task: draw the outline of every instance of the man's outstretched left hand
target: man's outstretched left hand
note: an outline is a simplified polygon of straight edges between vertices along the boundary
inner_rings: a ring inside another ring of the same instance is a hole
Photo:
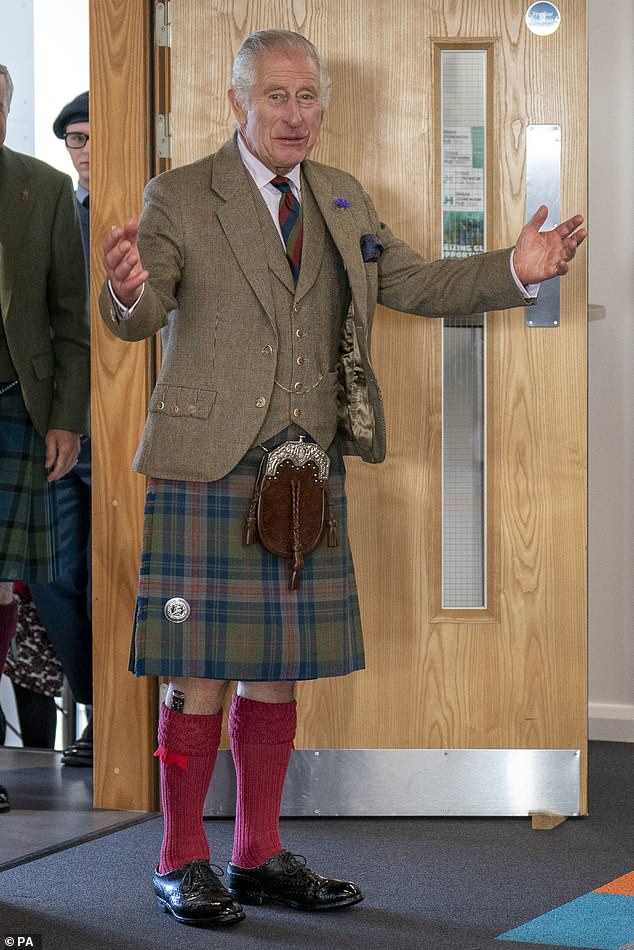
[[[523,285],[535,284],[566,274],[579,246],[587,236],[587,230],[581,227],[583,220],[582,216],[576,215],[565,221],[551,231],[540,231],[548,216],[548,208],[543,204],[521,231],[515,247],[513,265],[518,278]]]

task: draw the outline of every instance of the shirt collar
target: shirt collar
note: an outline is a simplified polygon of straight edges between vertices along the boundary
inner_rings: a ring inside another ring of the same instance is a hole
[[[82,205],[84,200],[89,194],[89,193],[82,185],[78,183],[77,188],[75,193],[77,201]]]
[[[241,157],[246,168],[260,190],[268,184],[277,173],[270,170],[249,150],[240,132],[238,132],[237,141]],[[292,182],[299,195],[301,192],[300,184],[301,172],[300,164],[296,164],[286,176]]]

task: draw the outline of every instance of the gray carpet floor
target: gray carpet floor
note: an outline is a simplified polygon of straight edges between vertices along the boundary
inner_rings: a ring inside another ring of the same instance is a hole
[[[151,870],[160,846],[162,821],[157,818],[0,874],[0,948],[5,934],[42,934],[44,950],[85,950],[234,947],[238,950],[270,950],[284,946],[314,950],[331,947],[353,950],[499,950],[514,947],[530,950],[538,945],[496,942],[494,937],[634,869],[634,745],[591,743],[591,813],[589,818],[570,820],[551,832],[534,832],[528,819],[287,819],[281,827],[286,847],[307,857],[309,864],[322,873],[353,879],[363,886],[367,900],[348,910],[313,915],[271,906],[246,908],[246,922],[221,930],[186,928],[156,909],[150,886]],[[212,820],[205,823],[214,861],[224,866],[231,850],[232,821]]]
[[[12,806],[10,811],[0,815],[0,871],[34,858],[57,851],[145,819],[147,815],[139,812],[98,809],[93,808],[93,776],[91,768],[72,768],[61,766],[59,752],[9,747],[0,747],[0,781],[8,789]]]

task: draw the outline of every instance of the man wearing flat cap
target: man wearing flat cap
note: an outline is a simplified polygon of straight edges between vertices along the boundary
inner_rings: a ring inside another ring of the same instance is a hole
[[[89,437],[82,441],[77,464],[53,486],[60,567],[59,576],[52,583],[31,585],[31,590],[37,610],[61,663],[75,701],[90,707],[88,722],[82,734],[62,753],[62,764],[69,766],[93,766],[92,685],[91,558],[91,447]],[[53,124],[54,134],[64,141],[78,178],[75,200],[81,229],[87,275],[89,279],[89,185],[90,163],[89,118],[89,93],[84,91],[64,107]]]
[[[89,334],[86,278],[78,217],[70,178],[45,163],[7,148],[4,142],[13,89],[8,67],[0,65],[0,568],[0,672],[17,625],[17,606],[13,600],[13,581],[48,583],[58,575],[50,486],[76,465],[80,448],[80,435],[88,431],[89,385]],[[0,787],[0,811],[9,807],[6,791]]]
[[[64,107],[53,124],[53,130],[57,138],[64,140],[70,157],[78,176],[78,183],[76,191],[79,218],[81,226],[86,263],[89,269],[89,183],[90,161],[89,118],[89,92],[83,92]]]

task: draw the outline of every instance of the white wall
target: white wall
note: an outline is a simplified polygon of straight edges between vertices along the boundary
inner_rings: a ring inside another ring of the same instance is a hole
[[[0,0],[0,62],[9,68],[15,88],[9,119],[6,144],[11,148],[35,156],[68,173],[75,179],[76,175],[63,141],[54,136],[51,126],[64,105],[89,88],[89,53],[88,32],[89,0]]]
[[[590,738],[634,740],[634,237],[632,223],[634,202],[634,5],[630,0],[589,0],[590,115],[589,210],[589,302],[606,308],[603,317],[589,322],[589,536]]]
[[[6,144],[12,149],[29,154],[34,154],[34,121],[33,110],[34,88],[33,53],[33,0],[0,0],[0,63],[8,67],[15,88],[12,101],[6,140]]]

